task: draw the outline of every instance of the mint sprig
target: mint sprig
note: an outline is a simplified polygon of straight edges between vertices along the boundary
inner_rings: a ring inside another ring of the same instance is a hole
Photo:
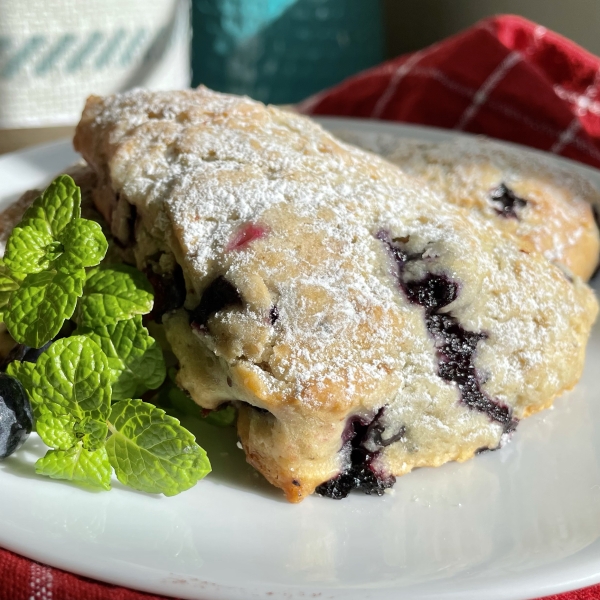
[[[56,254],[55,241],[51,234],[46,229],[45,222],[31,219],[20,226],[15,227],[7,241],[4,258],[6,266],[13,272],[22,273],[26,275],[40,272],[47,268]]]
[[[69,223],[58,237],[59,242],[64,253],[65,261],[75,267],[92,267],[98,265],[106,254],[108,246],[106,239],[99,224],[86,219],[78,218]]]
[[[32,204],[25,213],[21,222],[17,227],[29,226],[29,221],[36,221],[36,228],[47,232],[54,237],[59,235],[70,221],[81,216],[81,196],[80,189],[69,175],[59,175]]]
[[[81,199],[80,190],[69,175],[60,175],[26,211],[20,224],[15,227],[7,241],[3,264],[0,270],[0,307],[3,319],[11,336],[18,342],[38,349],[57,335],[66,319],[71,317],[82,293],[86,275],[85,268],[97,265],[106,253],[108,245],[99,225],[94,222],[81,218]]]
[[[6,370],[22,383],[31,401],[37,433],[50,450],[36,462],[36,472],[57,479],[69,480],[100,490],[108,490],[113,469],[120,481],[138,490],[173,495],[190,488],[211,470],[206,454],[180,422],[149,403],[130,399],[162,385],[166,371],[162,350],[143,325],[141,316],[152,310],[153,298],[151,286],[143,274],[127,265],[95,268],[107,252],[107,242],[98,224],[81,218],[80,191],[69,176],[59,176],[31,206],[8,240],[4,261],[0,261],[0,312],[12,336],[20,343],[39,348],[56,337],[66,319],[73,318],[77,324],[75,335],[55,341],[34,363],[13,361]]]
[[[194,436],[180,425],[178,420],[166,414],[163,410],[140,400],[123,400],[113,405],[109,421],[109,428],[112,434],[106,445],[108,456],[111,464],[114,468],[119,481],[141,491],[152,493],[162,493],[169,497],[191,488],[212,469],[205,452],[195,441]]]
[[[7,374],[18,379],[26,390],[30,390],[33,388],[32,375],[35,368],[35,364],[30,362],[13,361],[8,365],[6,370]]]

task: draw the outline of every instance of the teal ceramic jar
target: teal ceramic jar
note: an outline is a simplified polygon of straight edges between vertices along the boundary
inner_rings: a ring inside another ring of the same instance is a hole
[[[264,102],[275,103],[288,103],[295,102],[336,83],[356,72],[383,61],[383,34],[381,8],[379,0],[192,0],[193,41],[192,52],[193,85],[203,84],[216,90],[247,95]]]

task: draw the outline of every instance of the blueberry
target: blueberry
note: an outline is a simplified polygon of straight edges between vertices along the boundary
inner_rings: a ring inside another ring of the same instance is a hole
[[[25,390],[18,380],[4,373],[0,373],[0,458],[6,458],[16,451],[27,439],[33,428],[33,418],[31,406]]]
[[[5,371],[9,364],[14,361],[22,361],[35,363],[44,351],[48,349],[52,342],[48,342],[38,349],[27,346],[23,344],[18,344],[13,347],[3,361],[2,366],[0,370]]]
[[[382,415],[384,409],[382,408],[371,422],[364,422],[358,417],[351,417],[342,435],[342,441],[345,449],[350,450],[350,464],[344,471],[337,476],[323,483],[316,488],[316,494],[334,499],[343,499],[354,489],[361,491],[369,495],[382,495],[387,488],[391,488],[395,482],[395,476],[383,476],[375,472],[372,467],[372,463],[378,452],[369,452],[363,445]],[[379,437],[384,427],[379,427]]]
[[[387,407],[385,406],[380,408],[375,417],[368,426],[365,436],[365,441],[369,441],[376,446],[380,448],[388,446],[401,440],[406,436],[406,427],[403,425],[399,426],[395,433],[385,439],[383,437],[383,433],[385,432],[385,428],[381,422],[381,420]]]
[[[153,320],[160,324],[164,314],[182,307],[185,301],[187,293],[183,272],[180,266],[176,265],[172,273],[157,274],[150,265],[144,272],[153,288],[154,294],[154,303],[152,311],[148,316],[148,320]]]
[[[454,301],[458,294],[458,285],[454,282],[443,276],[431,274],[427,274],[421,281],[412,281],[404,284],[404,290],[410,302],[421,306],[425,308],[427,312],[438,310],[448,305]]]
[[[493,189],[490,193],[490,200],[498,206],[494,208],[498,215],[507,218],[513,218],[518,219],[519,217],[517,210],[526,206],[528,202],[524,199],[519,197],[509,188],[502,182],[497,188]]]
[[[201,328],[206,328],[209,318],[217,312],[231,306],[242,306],[242,299],[237,289],[226,279],[222,276],[219,276],[207,287],[203,294],[199,304],[190,314],[190,323]]]

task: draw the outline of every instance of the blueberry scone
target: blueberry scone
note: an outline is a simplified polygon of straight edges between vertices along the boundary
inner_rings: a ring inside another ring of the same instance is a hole
[[[517,235],[525,248],[534,249],[544,254],[549,260],[557,262],[585,280],[589,279],[598,266],[600,246],[598,212],[600,205],[600,193],[585,177],[572,170],[561,168],[535,154],[482,138],[462,138],[446,142],[426,142],[384,134],[364,136],[342,131],[336,132],[340,138],[381,155],[410,174],[425,180],[444,194],[448,201],[475,211],[494,222],[495,226]]]
[[[97,174],[96,202],[120,244],[131,247],[139,268],[147,272],[157,291],[156,309],[179,363],[178,383],[201,406],[210,410],[231,402],[239,408],[238,433],[249,462],[294,503],[315,492],[340,499],[354,488],[378,494],[412,468],[466,460],[481,450],[499,448],[522,418],[550,405],[554,397],[575,385],[581,373],[587,337],[598,307],[591,291],[578,277],[569,277],[537,252],[521,248],[516,238],[477,215],[447,203],[444,198],[382,159],[338,141],[309,119],[249,100],[203,89],[173,92],[134,91],[112,97],[89,97],[73,143]]]

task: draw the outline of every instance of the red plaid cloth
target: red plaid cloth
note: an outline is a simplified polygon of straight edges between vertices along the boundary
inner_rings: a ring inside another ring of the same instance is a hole
[[[0,549],[0,600],[167,600],[162,596],[150,595],[118,586],[109,585],[40,564],[6,550]]]
[[[600,101],[597,97],[600,84],[600,60],[568,40],[520,17],[503,16],[482,21],[466,31],[419,52],[402,56],[358,75],[301,103],[299,109],[309,114],[364,117],[423,124],[483,134],[539,148],[600,167]],[[150,600],[162,598],[100,583],[33,562],[0,548],[0,600]],[[545,600],[600,600],[600,585],[549,598]]]
[[[421,124],[482,134],[545,150],[600,167],[600,59],[563,37],[518,16],[500,16],[481,21],[466,31],[420,51],[399,57],[348,79],[335,87],[315,95],[300,104],[299,109],[307,114],[361,117]]]

